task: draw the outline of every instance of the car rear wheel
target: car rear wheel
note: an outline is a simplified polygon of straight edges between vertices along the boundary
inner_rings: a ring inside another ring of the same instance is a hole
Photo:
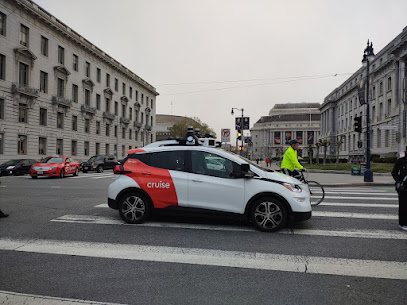
[[[79,174],[79,168],[76,168],[74,175],[74,176],[78,176]]]
[[[64,178],[65,177],[65,173],[64,169],[61,169],[60,176],[60,178]]]
[[[261,231],[268,232],[273,232],[277,231],[285,226],[287,221],[287,210],[284,204],[277,200],[273,198],[263,197],[256,201],[253,205],[250,211],[250,218],[252,222],[257,229]]]
[[[126,193],[121,199],[119,203],[119,212],[122,219],[128,223],[133,224],[138,224],[142,223],[147,220],[149,216],[151,207],[146,197],[138,193]]]
[[[100,164],[97,168],[97,172],[100,173],[102,173],[104,170],[103,166],[101,165]]]

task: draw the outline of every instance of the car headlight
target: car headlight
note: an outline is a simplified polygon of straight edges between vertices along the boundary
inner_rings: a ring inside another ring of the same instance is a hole
[[[299,193],[303,191],[302,190],[299,185],[288,183],[283,183],[282,185],[288,189],[289,190],[293,192]]]

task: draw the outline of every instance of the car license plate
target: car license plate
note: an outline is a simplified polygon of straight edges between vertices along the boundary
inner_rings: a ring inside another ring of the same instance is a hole
[[[38,171],[37,174],[43,174],[43,171]]]

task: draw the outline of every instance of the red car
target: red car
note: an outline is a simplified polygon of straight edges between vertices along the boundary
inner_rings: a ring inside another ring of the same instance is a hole
[[[63,178],[66,175],[71,175],[78,176],[80,168],[80,164],[68,156],[51,156],[53,157],[48,157],[40,161],[40,163],[35,164],[31,167],[30,172],[31,177],[35,179],[39,176],[55,176]]]

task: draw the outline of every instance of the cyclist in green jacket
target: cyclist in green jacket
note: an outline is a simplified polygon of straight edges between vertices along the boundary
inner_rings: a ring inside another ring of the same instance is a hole
[[[297,151],[299,147],[299,141],[295,139],[294,139],[290,141],[290,146],[286,151],[284,154],[281,166],[282,171],[286,174],[294,177],[298,179],[302,176],[299,173],[295,168],[297,168],[300,170],[305,170],[305,168],[299,163],[297,155]]]

